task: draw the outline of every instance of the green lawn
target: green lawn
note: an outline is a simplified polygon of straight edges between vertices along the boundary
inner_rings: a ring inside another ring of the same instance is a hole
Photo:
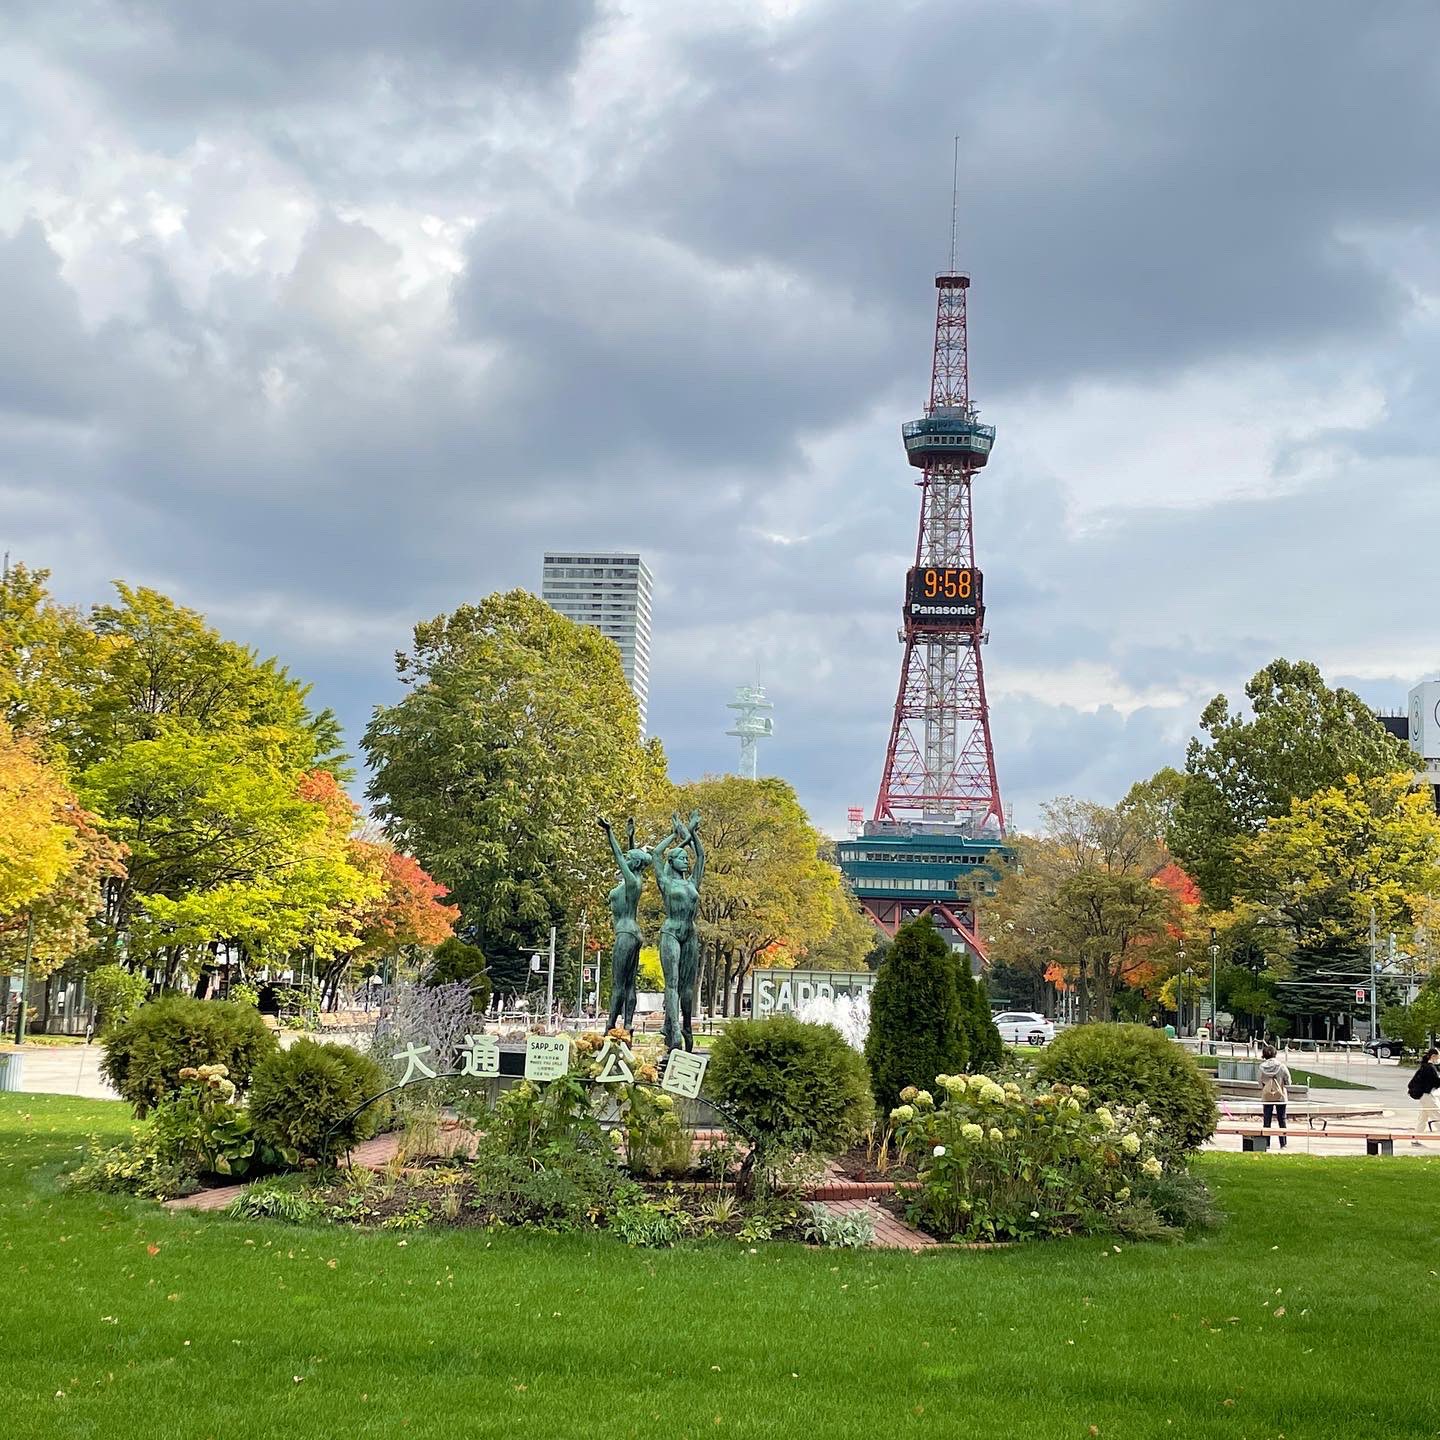
[[[0,1094],[0,1233],[7,1283],[0,1327],[0,1397],[6,1437],[238,1440],[242,1437],[684,1437],[727,1433],[768,1437],[1149,1437],[1410,1437],[1437,1433],[1431,1313],[1440,1294],[1440,1234],[1431,1222],[1440,1170],[1435,1161],[1213,1156],[1203,1162],[1231,1218],[1217,1237],[1182,1247],[1108,1245],[1094,1239],[986,1253],[842,1254],[784,1246],[639,1252],[602,1238],[303,1229],[162,1212],[150,1205],[57,1192],[52,1176],[93,1131],[122,1129],[124,1110],[112,1103]]]
[[[1291,1080],[1296,1084],[1304,1084],[1313,1089],[1322,1089],[1360,1091],[1373,1091],[1375,1087],[1362,1083],[1315,1072],[1290,1065]],[[1201,1067],[1210,1070],[1217,1069],[1220,1057],[1206,1055],[1195,1057]]]

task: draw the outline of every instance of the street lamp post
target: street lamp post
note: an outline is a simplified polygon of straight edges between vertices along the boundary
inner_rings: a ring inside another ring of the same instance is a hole
[[[1218,1006],[1217,993],[1218,954],[1217,933],[1215,927],[1210,927],[1209,953],[1211,964],[1211,991],[1210,1026],[1212,1042],[1216,1039]],[[1212,1043],[1212,1053],[1216,1052]]]
[[[1185,1032],[1184,1019],[1185,991],[1185,983],[1182,972],[1178,971],[1175,978],[1176,990],[1176,1024],[1177,1036],[1183,1037]],[[1186,950],[1182,947],[1178,952],[1178,962],[1182,967],[1186,959]]]
[[[1187,967],[1184,972],[1182,995],[1187,1001],[1188,1008],[1188,993],[1193,987],[1194,977],[1195,973],[1192,967]]]

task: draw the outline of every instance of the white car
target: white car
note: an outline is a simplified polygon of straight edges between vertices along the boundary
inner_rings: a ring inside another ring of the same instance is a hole
[[[1011,1045],[1029,1045],[1042,1046],[1053,1040],[1056,1033],[1054,1023],[1038,1013],[1009,1011],[992,1016],[1004,1043]]]

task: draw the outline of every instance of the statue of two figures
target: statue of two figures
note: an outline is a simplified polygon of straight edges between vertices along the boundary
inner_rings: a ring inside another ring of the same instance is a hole
[[[608,819],[597,821],[610,843],[621,878],[607,898],[614,922],[614,944],[612,954],[612,996],[607,1027],[620,1023],[631,1030],[636,1004],[639,955],[644,942],[637,916],[645,869],[654,870],[665,914],[659,938],[660,961],[664,978],[664,1036],[667,1047],[693,1050],[692,1013],[699,967],[699,941],[695,929],[700,886],[705,866],[705,852],[699,836],[700,814],[694,810],[688,821],[672,816],[672,832],[648,849],[636,847],[634,820],[628,821],[626,849],[621,850]]]

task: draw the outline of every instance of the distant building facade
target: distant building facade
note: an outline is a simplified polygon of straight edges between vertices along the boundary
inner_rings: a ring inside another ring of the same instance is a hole
[[[1421,682],[1410,690],[1406,713],[1394,715],[1381,714],[1376,717],[1392,736],[1408,743],[1416,757],[1416,767],[1432,787],[1437,809],[1440,810],[1440,681]]]
[[[544,553],[541,598],[559,613],[576,622],[594,627],[618,646],[625,676],[637,698],[642,735],[647,728],[652,612],[652,574],[639,555],[575,550]]]

